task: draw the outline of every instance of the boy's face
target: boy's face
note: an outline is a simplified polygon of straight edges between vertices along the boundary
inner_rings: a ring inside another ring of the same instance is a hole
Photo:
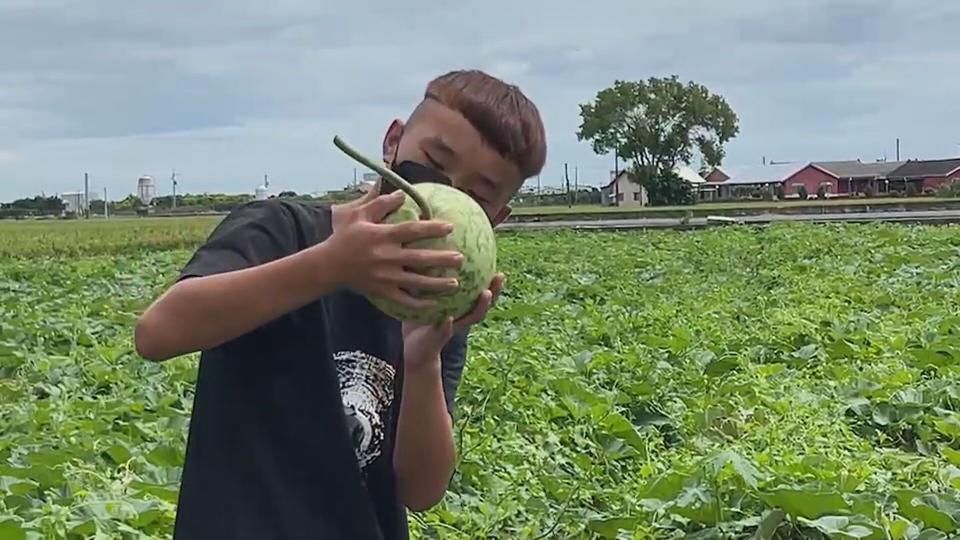
[[[494,226],[500,223],[510,215],[509,202],[524,181],[518,167],[486,144],[481,135],[461,114],[436,102],[427,100],[419,108],[408,126],[397,119],[391,124],[384,139],[383,150],[384,161],[393,166],[411,162],[435,170],[448,178],[452,186],[470,195],[483,209]]]

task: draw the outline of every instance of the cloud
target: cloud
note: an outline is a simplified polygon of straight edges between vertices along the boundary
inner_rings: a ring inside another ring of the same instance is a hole
[[[759,163],[762,157],[803,160],[874,156],[891,149],[897,135],[914,156],[955,154],[958,140],[946,118],[957,116],[959,42],[952,37],[960,6],[934,0],[815,0],[805,3],[678,1],[493,1],[444,5],[422,1],[384,3],[372,0],[335,3],[282,0],[242,4],[231,0],[138,2],[64,0],[7,0],[0,5],[0,177],[0,200],[37,193],[76,190],[87,171],[96,185],[119,196],[133,191],[141,173],[165,179],[175,167],[186,191],[251,191],[266,171],[275,187],[308,192],[338,188],[352,180],[354,163],[333,148],[331,138],[338,133],[374,154],[391,119],[408,115],[429,79],[451,68],[480,67],[520,85],[537,103],[546,122],[550,147],[542,184],[559,185],[565,162],[576,169],[583,183],[600,184],[613,164],[612,156],[597,156],[577,136],[579,105],[616,80],[676,74],[685,80],[695,80],[724,95],[741,117],[741,134],[727,149],[730,164]]]

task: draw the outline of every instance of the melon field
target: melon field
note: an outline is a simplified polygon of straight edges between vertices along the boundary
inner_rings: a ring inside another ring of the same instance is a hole
[[[433,510],[409,517],[414,539],[942,539],[960,535],[960,229],[885,225],[822,226],[795,224],[763,228],[721,228],[695,232],[499,234],[499,263],[507,278],[503,297],[484,325],[475,329],[457,402],[456,435],[460,463],[445,500]],[[96,223],[0,224],[0,540],[81,538],[126,539],[170,538],[195,380],[195,356],[156,364],[137,358],[130,343],[136,315],[167,284],[216,222],[210,218]]]

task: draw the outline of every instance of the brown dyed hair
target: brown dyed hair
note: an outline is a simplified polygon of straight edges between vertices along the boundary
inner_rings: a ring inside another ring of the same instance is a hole
[[[501,155],[513,162],[519,169],[524,179],[529,178],[539,173],[544,166],[546,155],[546,140],[544,127],[537,107],[528,99],[518,87],[478,70],[458,70],[439,76],[428,84],[424,98],[434,100],[463,115],[490,145]]]

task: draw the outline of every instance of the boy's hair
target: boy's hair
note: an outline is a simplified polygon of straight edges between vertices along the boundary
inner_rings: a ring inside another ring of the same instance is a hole
[[[491,146],[500,154],[514,163],[519,169],[524,179],[534,176],[540,172],[544,165],[546,156],[546,140],[544,127],[537,107],[526,97],[518,87],[478,70],[456,70],[440,76],[429,83],[423,99],[430,99],[462,114]]]

